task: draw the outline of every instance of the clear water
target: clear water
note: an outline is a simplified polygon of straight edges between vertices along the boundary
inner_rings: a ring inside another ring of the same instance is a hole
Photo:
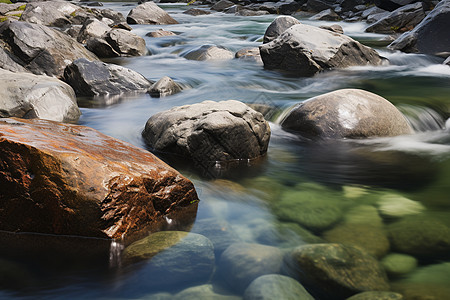
[[[364,33],[364,23],[340,23],[346,34],[378,49],[381,54],[390,59],[392,65],[380,67],[357,67],[320,74],[312,78],[294,78],[264,69],[262,65],[251,61],[235,60],[220,62],[206,62],[190,61],[180,57],[180,53],[205,44],[221,45],[233,51],[246,47],[259,45],[266,28],[276,16],[241,17],[219,13],[197,17],[181,14],[188,8],[184,5],[165,5],[164,8],[181,24],[175,25],[132,25],[134,33],[144,37],[152,55],[110,60],[141,73],[149,79],[156,80],[167,75],[187,87],[182,93],[164,98],[157,99],[145,94],[129,95],[106,99],[78,99],[83,113],[79,123],[144,148],[141,132],[147,119],[156,113],[176,106],[210,100],[224,100],[233,99],[245,102],[266,104],[278,108],[271,118],[272,135],[267,157],[259,164],[217,180],[206,179],[184,162],[167,161],[195,183],[200,199],[196,223],[193,230],[199,232],[210,226],[209,222],[224,222],[238,239],[245,242],[268,245],[284,249],[308,243],[307,239],[291,230],[279,229],[288,222],[279,213],[280,203],[292,192],[305,192],[326,198],[329,204],[339,206],[346,216],[362,205],[373,207],[379,212],[384,211],[380,201],[387,195],[406,198],[421,206],[419,214],[438,221],[450,227],[450,77],[450,67],[441,65],[442,60],[422,55],[391,52],[384,47],[386,36]],[[97,299],[129,299],[144,298],[158,292],[174,294],[185,288],[200,284],[191,282],[176,283],[162,290],[146,285],[139,266],[124,269],[120,262],[121,244],[105,245],[104,241],[96,241],[98,252],[84,240],[73,239],[54,248],[18,247],[3,246],[0,267],[0,298]],[[332,144],[310,144],[282,130],[276,122],[284,111],[294,104],[314,96],[341,88],[361,88],[383,96],[392,102],[407,116],[417,133],[410,136],[354,141],[336,142]],[[430,256],[419,258],[419,270],[436,276],[415,276],[412,272],[400,277],[390,277],[391,284],[419,281],[423,286],[425,296],[434,296],[437,289],[444,294],[450,281],[449,256]],[[150,39],[144,34],[160,28],[177,32],[177,36]],[[104,4],[126,15],[134,4],[115,2]],[[239,295],[214,276],[211,283],[221,288],[221,293]],[[426,269],[447,262],[447,271],[435,271]],[[318,238],[324,238],[327,229],[313,231]],[[382,226],[387,226],[394,220],[384,217]],[[307,23],[319,25],[328,23],[303,20]],[[29,245],[35,245],[32,237]]]

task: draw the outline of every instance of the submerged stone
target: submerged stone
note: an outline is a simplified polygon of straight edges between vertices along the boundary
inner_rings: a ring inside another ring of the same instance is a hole
[[[390,253],[384,257],[381,261],[381,263],[388,274],[394,276],[401,276],[409,273],[416,269],[418,262],[416,258],[412,256],[406,254],[394,253]]]
[[[367,292],[359,293],[349,298],[346,299],[348,300],[403,300],[404,298],[401,294],[387,291],[371,291]]]
[[[310,300],[314,300],[314,299],[299,282],[292,278],[281,275],[272,274],[259,277],[252,282],[245,291],[244,296],[244,300],[263,300],[282,299],[286,299]]]

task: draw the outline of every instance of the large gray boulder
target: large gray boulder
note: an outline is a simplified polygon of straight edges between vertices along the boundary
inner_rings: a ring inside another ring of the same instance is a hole
[[[130,24],[150,24],[154,25],[167,24],[178,24],[178,22],[169,15],[169,14],[159,7],[152,1],[150,1],[139,5],[135,8],[130,11],[127,17],[127,22]]]
[[[82,11],[81,7],[78,6],[67,1],[39,1],[37,2],[31,2],[27,4],[25,10],[24,10],[20,19],[22,21],[48,26],[58,27],[62,27],[71,24],[70,18],[71,18],[75,15],[77,11]]]
[[[113,29],[106,33],[103,37],[112,47],[112,48],[122,56],[141,56],[147,54],[148,50],[147,51],[145,40],[141,37],[131,32],[124,29]]]
[[[234,58],[234,54],[229,50],[221,46],[211,45],[203,45],[199,47],[188,51],[188,52],[181,54],[184,58],[191,60],[205,61],[214,60],[226,60]]]
[[[291,16],[279,16],[270,24],[266,30],[264,35],[263,42],[266,43],[270,42],[276,38],[289,28],[294,25],[300,24],[300,21],[299,21],[295,18]]]
[[[31,72],[35,74],[45,74],[51,76],[62,77],[65,67],[78,58],[85,58],[89,60],[99,60],[96,56],[85,48],[73,38],[59,31],[46,26],[17,21],[6,21],[0,24],[0,44],[11,53],[15,55],[14,60]]]
[[[255,111],[243,103],[233,100],[219,102],[207,101],[191,105],[180,106],[153,115],[147,122],[142,134],[147,144],[155,150],[165,152],[178,154],[191,159],[195,162],[214,161],[223,161],[241,159],[252,159],[257,158],[266,153],[270,136],[270,127],[261,114]]]
[[[286,271],[293,276],[299,279],[305,287],[315,290],[317,294],[321,295],[320,299],[344,299],[360,292],[369,291],[385,291],[389,290],[389,286],[386,274],[383,268],[375,258],[361,250],[350,246],[345,246],[338,244],[315,244],[311,245],[306,245],[295,248],[290,254],[285,257],[285,261],[288,267]]]
[[[164,76],[150,87],[148,91],[151,97],[163,97],[175,94],[181,92],[182,89],[180,85],[179,85],[169,77],[168,76]]]
[[[81,114],[77,104],[74,91],[69,85],[55,78],[44,76],[40,76],[27,73],[13,73],[6,70],[0,69],[0,89],[2,92],[0,99],[0,117],[38,118],[62,122],[76,122]]]
[[[387,100],[375,94],[363,90],[353,89],[342,89],[321,95],[296,105],[281,122],[282,129],[296,132],[308,138],[365,138],[379,136],[393,136],[414,133],[412,128],[398,109]]]
[[[89,61],[85,59],[78,59],[66,68],[64,72],[64,81],[71,85],[78,96],[85,96],[108,95],[120,94],[126,92],[145,92],[153,84],[142,75],[134,71],[121,66],[95,61]]]
[[[446,57],[449,55],[450,49],[450,0],[443,0],[437,4],[435,8],[411,31],[405,33],[388,46],[391,49],[396,50],[400,50],[404,52],[422,53]]]
[[[10,52],[3,48],[3,47],[0,42],[0,68],[14,72],[27,72],[27,70],[18,62],[16,60],[15,56]]]
[[[261,56],[265,67],[269,69],[277,69],[287,71],[299,76],[311,76],[317,73],[328,69],[362,65],[381,65],[383,60],[375,50],[360,43],[347,36],[327,30],[304,24],[298,24],[292,26],[281,34],[278,38],[269,43],[263,44],[260,48]]]
[[[96,37],[100,37],[102,36],[111,30],[111,28],[106,24],[102,22],[97,19],[87,19],[83,24],[79,32],[77,37],[77,41],[81,43],[86,43],[86,42],[89,38]]]
[[[404,6],[390,13],[385,17],[374,23],[365,29],[366,32],[373,32],[378,33],[389,34],[399,32],[403,32],[411,30],[425,18],[425,14],[422,2],[416,3]]]

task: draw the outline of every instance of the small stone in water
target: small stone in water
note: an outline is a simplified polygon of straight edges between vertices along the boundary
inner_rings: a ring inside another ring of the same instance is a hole
[[[417,260],[415,257],[405,254],[395,253],[391,253],[382,259],[381,263],[384,268],[389,275],[398,276],[403,275],[409,273],[414,270],[417,266]]]
[[[425,207],[420,203],[416,201],[411,200],[402,196],[394,194],[389,194],[382,196],[380,200],[378,201],[379,209],[382,215],[389,217],[400,217],[419,214],[425,210]]]

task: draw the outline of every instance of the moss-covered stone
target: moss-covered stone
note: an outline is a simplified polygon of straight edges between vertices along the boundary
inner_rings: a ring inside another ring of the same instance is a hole
[[[388,274],[392,276],[401,276],[409,273],[413,271],[417,266],[418,262],[416,258],[412,256],[404,254],[396,253],[392,253],[382,258],[381,263]]]
[[[402,300],[404,299],[402,295],[397,293],[385,291],[371,291],[367,292],[359,293],[347,299],[348,300]]]
[[[383,221],[379,214],[377,209],[373,206],[369,205],[359,205],[361,206],[356,206],[350,209],[346,214],[343,221],[348,224],[357,225],[364,224],[366,225],[382,227],[383,225]]]

